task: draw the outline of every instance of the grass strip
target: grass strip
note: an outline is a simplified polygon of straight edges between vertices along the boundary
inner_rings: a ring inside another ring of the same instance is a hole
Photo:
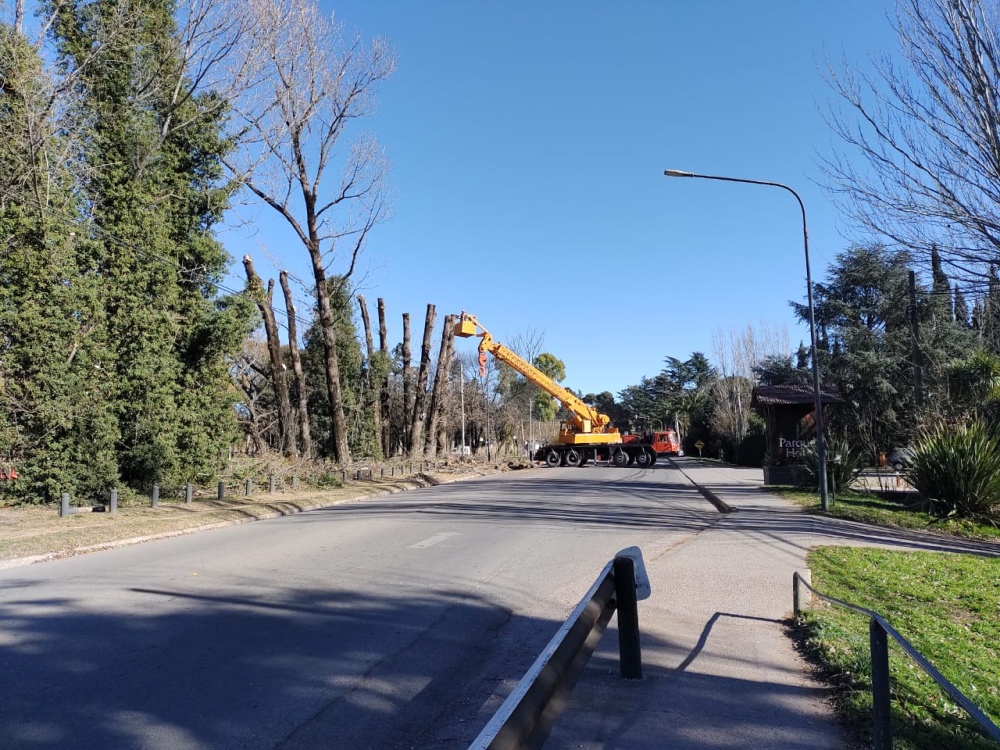
[[[960,554],[891,551],[873,548],[821,547],[811,552],[808,558],[814,587],[822,593],[879,612],[951,682],[996,722],[1000,724],[1000,649],[1000,559]],[[803,614],[795,630],[802,652],[820,667],[823,676],[835,686],[834,701],[847,726],[856,728],[866,741],[871,741],[871,672],[867,617],[817,600]],[[906,750],[977,750],[998,747],[981,733],[976,724],[890,638],[890,661],[894,746]]]
[[[831,516],[880,526],[934,532],[971,539],[986,540],[1000,540],[1000,528],[987,522],[970,519],[954,518],[937,518],[917,509],[913,500],[890,499],[869,493],[854,491],[837,495],[831,503],[827,514]],[[816,493],[790,487],[765,486],[763,490],[780,495],[802,506],[807,512],[819,514],[824,512],[820,509]]]

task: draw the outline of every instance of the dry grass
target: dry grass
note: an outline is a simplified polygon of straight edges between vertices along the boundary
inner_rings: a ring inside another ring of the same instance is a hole
[[[86,510],[60,518],[58,505],[0,507],[0,568],[30,560],[63,557],[208,528],[287,515],[311,509],[460,480],[502,470],[494,466],[467,466],[401,477],[345,482],[343,486],[319,490],[311,488],[270,493],[260,492],[250,497],[227,496],[220,502],[214,493],[196,493],[191,504],[185,504],[182,499],[160,500],[156,508],[149,507],[148,502],[121,503],[116,514]]]

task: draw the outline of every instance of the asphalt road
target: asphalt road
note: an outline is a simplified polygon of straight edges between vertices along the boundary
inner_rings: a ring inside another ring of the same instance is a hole
[[[637,544],[650,562],[719,520],[719,514],[676,469],[660,464],[646,470],[597,467],[544,469],[499,475],[67,559],[0,571],[0,748],[144,748],[152,750],[214,748],[466,748],[616,551]]]

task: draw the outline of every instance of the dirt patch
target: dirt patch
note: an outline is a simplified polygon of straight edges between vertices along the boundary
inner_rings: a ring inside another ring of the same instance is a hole
[[[68,517],[60,517],[58,505],[40,506],[0,507],[0,569],[43,560],[69,556],[217,527],[293,514],[307,510],[471,478],[508,470],[499,466],[458,468],[394,478],[380,478],[346,482],[337,488],[289,490],[271,493],[261,492],[250,497],[228,496],[221,500],[205,491],[196,494],[189,505],[182,500],[160,500],[156,508],[149,507],[148,501],[119,504],[118,513],[96,512],[89,508],[82,508]]]

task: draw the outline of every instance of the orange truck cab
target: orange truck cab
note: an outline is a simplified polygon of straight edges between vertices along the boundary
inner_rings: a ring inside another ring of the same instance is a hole
[[[663,455],[676,456],[681,455],[681,449],[679,441],[673,429],[668,430],[648,433],[641,435],[627,435],[622,438],[622,442],[639,442],[651,445],[651,446],[658,455]]]

